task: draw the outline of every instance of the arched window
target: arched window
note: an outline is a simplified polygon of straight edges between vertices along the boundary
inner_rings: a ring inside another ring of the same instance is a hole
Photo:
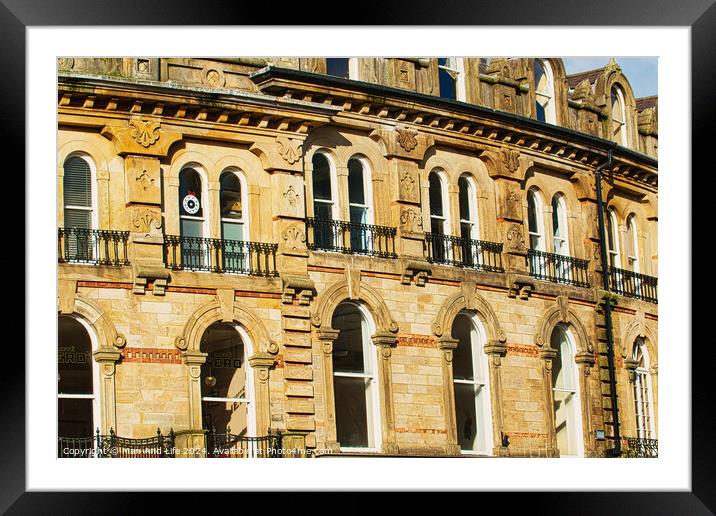
[[[59,316],[58,321],[58,434],[60,438],[75,439],[93,437],[96,428],[100,427],[97,379],[97,369],[92,355],[93,347],[91,335],[87,327],[79,320],[69,316]],[[91,439],[85,441],[70,441],[68,443],[72,449],[92,449]],[[62,448],[58,452],[63,455]]]
[[[372,224],[372,216],[370,199],[371,195],[370,180],[367,168],[361,158],[353,157],[348,162],[348,184],[349,206],[349,214],[351,225],[351,249],[355,252],[369,252],[372,248],[372,240],[366,227],[360,225]]]
[[[223,433],[229,427],[231,434],[242,436],[254,436],[256,429],[254,429],[251,368],[247,365],[248,348],[248,337],[237,324],[216,322],[206,329],[201,339],[200,350],[208,354],[206,361],[201,367],[201,391],[202,421],[204,429],[210,430],[214,429]],[[269,429],[259,429],[260,432],[265,432]]]
[[[91,262],[97,258],[98,246],[91,231],[96,225],[95,216],[92,171],[89,161],[84,156],[74,155],[67,158],[64,163],[63,192],[63,200],[66,255],[69,261],[76,262]]]
[[[380,440],[378,380],[375,374],[377,368],[375,351],[371,341],[371,326],[368,318],[361,307],[354,303],[344,302],[337,307],[332,318],[332,327],[340,332],[334,343],[332,354],[334,377],[334,391],[337,439],[342,449],[360,448],[378,449]]]
[[[472,240],[479,240],[479,234],[477,214],[477,190],[473,179],[468,175],[463,175],[458,179],[459,198],[460,228],[462,260],[465,266],[472,266],[477,265],[480,257],[479,248]]]
[[[542,60],[536,59],[534,63],[535,99],[536,107],[536,117],[538,120],[552,124],[556,124],[556,119],[554,95],[554,82],[552,70],[548,62]]]
[[[350,77],[350,73],[349,58],[326,58],[326,71],[327,75],[329,75],[348,79]]]
[[[451,57],[453,58],[438,58],[439,91],[440,97],[453,100],[464,100],[464,91],[463,62],[462,58]]]
[[[627,257],[628,266],[629,270],[638,273],[640,272],[639,262],[638,253],[639,255],[638,240],[638,234],[636,224],[636,218],[634,214],[632,214],[627,217],[627,231],[626,235]]]
[[[322,153],[315,153],[312,159],[313,168],[312,177],[313,203],[315,223],[314,230],[315,249],[333,249],[334,241],[338,242],[338,236],[335,232],[331,222],[336,218],[337,210],[334,194],[333,173],[331,164],[327,156]]]
[[[637,437],[644,439],[656,439],[656,435],[654,427],[653,403],[649,355],[643,338],[639,337],[635,341],[631,359],[637,363],[633,385],[634,393],[635,412],[637,433]]]
[[[221,235],[223,240],[241,241],[248,240],[249,235],[246,227],[245,194],[239,175],[235,172],[230,170],[222,173],[220,180],[220,199],[221,221]]]
[[[542,199],[539,193],[534,189],[528,190],[528,230],[530,238],[530,248],[539,251],[545,251],[543,209]]]
[[[182,262],[184,268],[190,270],[198,270],[206,268],[211,252],[208,243],[204,241],[205,215],[202,181],[201,175],[193,168],[184,168],[179,175],[179,195],[180,227]]]
[[[559,323],[552,332],[551,341],[551,347],[557,351],[557,356],[553,359],[552,368],[552,381],[555,425],[557,445],[561,456],[583,456],[583,446],[580,399],[578,379],[578,373],[575,360],[575,344],[568,326]]]
[[[616,86],[611,87],[611,111],[612,133],[613,141],[622,146],[626,146],[628,141],[627,134],[626,114],[624,98],[622,90]]]
[[[481,325],[470,314],[460,313],[455,319],[452,329],[452,336],[458,340],[458,345],[454,351],[452,364],[453,370],[456,424],[459,443],[461,450],[485,453],[491,453],[492,440],[488,370],[487,357],[483,350],[485,335]]]
[[[621,268],[621,263],[618,228],[618,221],[614,208],[610,208],[607,210],[606,223],[606,230],[607,246],[609,258],[609,266],[613,268]]]
[[[429,191],[430,229],[433,236],[432,243],[432,255],[435,260],[439,262],[444,261],[449,258],[447,255],[449,247],[446,246],[445,239],[441,236],[449,234],[449,221],[447,215],[449,212],[447,194],[443,178],[439,172],[434,171],[429,174]]]

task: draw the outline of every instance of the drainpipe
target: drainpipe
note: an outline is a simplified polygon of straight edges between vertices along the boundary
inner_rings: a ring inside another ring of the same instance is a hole
[[[611,451],[613,457],[619,457],[621,453],[621,445],[616,386],[616,375],[614,361],[614,346],[612,330],[611,307],[612,300],[608,297],[604,304],[604,311],[607,340],[607,350],[609,377],[614,435],[614,447]],[[608,158],[606,162],[598,166],[595,170],[595,181],[598,211],[599,234],[602,268],[602,286],[605,291],[609,291],[609,266],[606,247],[605,226],[601,181],[601,169],[612,165],[612,153],[614,146],[608,150]]]

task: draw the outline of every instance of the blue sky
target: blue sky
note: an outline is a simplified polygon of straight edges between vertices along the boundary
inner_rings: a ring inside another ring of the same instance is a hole
[[[631,57],[615,57],[616,60],[633,89],[636,98],[644,97],[658,94],[657,85],[658,58],[654,57],[639,58]],[[572,74],[601,67],[608,63],[609,57],[562,57],[564,62],[567,74]]]

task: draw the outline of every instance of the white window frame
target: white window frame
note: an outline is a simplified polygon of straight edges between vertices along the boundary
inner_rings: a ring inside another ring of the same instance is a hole
[[[639,253],[638,236],[638,232],[636,224],[636,215],[632,213],[627,218],[627,238],[631,238],[631,244],[634,255],[627,254],[627,261],[629,270],[636,273],[640,273]]]
[[[200,402],[201,412],[200,421],[203,422],[204,408],[204,402],[221,402],[234,404],[239,403],[244,403],[247,416],[247,437],[262,437],[256,435],[256,421],[253,383],[254,381],[253,370],[249,362],[248,357],[252,356],[252,344],[249,336],[245,329],[240,325],[235,323],[227,323],[236,330],[243,344],[244,355],[241,359],[245,372],[245,388],[243,397],[221,397],[201,396]],[[200,381],[204,382],[203,373],[200,377]]]
[[[554,76],[551,65],[546,61],[541,59],[535,59],[535,63],[541,66],[546,82],[546,88],[540,89],[538,84],[535,81],[535,101],[543,107],[545,114],[545,123],[556,124],[556,118],[555,103],[554,99],[555,95],[554,88]]]
[[[611,227],[611,235],[607,235],[607,243],[606,241],[609,256],[611,261],[608,265],[612,267],[621,268],[622,266],[621,262],[618,221],[615,210],[612,208],[607,208],[607,216],[609,219]],[[609,236],[611,236],[615,248],[611,249],[609,245]]]
[[[626,116],[626,109],[624,95],[622,89],[616,85],[613,85],[610,92],[610,107],[612,127],[612,139],[619,145],[627,147],[628,137],[628,130]],[[619,103],[619,108],[615,114],[615,103]]]
[[[93,243],[92,248],[92,256],[88,258],[94,261],[99,259],[100,245],[94,245],[94,241],[91,232],[95,230],[99,229],[99,221],[97,177],[97,170],[93,159],[87,154],[80,151],[76,151],[67,155],[63,161],[63,223],[63,228],[67,227],[65,213],[67,209],[83,211],[90,211],[90,226],[88,229]],[[65,167],[67,161],[72,158],[80,158],[88,164],[90,172],[90,207],[64,204],[65,191],[64,193]],[[67,259],[68,263],[83,265],[94,265],[85,261],[78,261]]]
[[[210,231],[209,226],[209,221],[211,220],[210,207],[207,201],[208,197],[208,184],[207,175],[204,169],[199,163],[188,163],[181,167],[178,178],[180,182],[178,193],[181,193],[181,175],[185,170],[190,169],[196,172],[200,178],[201,186],[201,197],[199,200],[203,214],[201,217],[188,215],[182,215],[182,199],[177,200],[177,206],[179,214],[179,233],[180,237],[184,236],[182,232],[182,220],[188,220],[201,221],[202,234],[199,238],[205,239],[209,238]],[[206,267],[211,259],[208,252],[204,256],[202,265]],[[198,272],[208,272],[208,271],[185,266],[183,270]]]
[[[61,317],[67,317],[75,320],[83,326],[89,337],[91,346],[89,359],[91,363],[92,375],[92,394],[65,394],[59,392],[59,385],[57,392],[57,399],[92,399],[92,437],[97,428],[102,428],[102,413],[100,401],[100,376],[99,365],[92,354],[99,348],[98,338],[92,327],[84,318],[71,315],[62,315]],[[55,420],[57,425],[57,433],[59,438],[59,414]],[[60,372],[59,363],[57,363],[58,384]],[[59,336],[59,316],[58,318],[58,336]],[[114,432],[119,433],[115,427]],[[57,344],[59,347],[59,338]]]
[[[553,197],[551,202],[552,214],[552,252],[556,255],[570,257],[568,218],[565,196],[561,193],[556,193]],[[555,272],[558,278],[567,282],[571,281],[572,272],[568,260],[560,260],[555,266]],[[558,237],[554,225],[555,215],[555,208],[556,210],[557,228],[560,233]]]
[[[327,204],[331,206],[331,216],[333,221],[339,220],[338,199],[337,176],[335,163],[330,153],[320,150],[315,152],[311,159],[312,174],[311,175],[311,185],[310,183],[312,202],[312,208],[314,219],[316,216],[315,207],[316,203],[323,204]],[[315,199],[313,184],[314,180],[313,158],[318,154],[322,155],[327,160],[329,167],[329,173],[331,200]]]
[[[632,360],[637,361],[638,365],[634,372],[635,375],[633,388],[635,417],[636,421],[637,437],[644,439],[656,439],[656,434],[654,424],[655,419],[653,409],[654,408],[653,397],[652,383],[650,371],[650,358],[643,338],[637,338],[634,344],[632,356]],[[641,360],[638,359],[641,353]]]
[[[567,425],[567,437],[570,443],[570,448],[577,453],[565,455],[560,451],[560,457],[584,457],[584,444],[582,418],[581,395],[579,381],[579,373],[575,358],[576,354],[576,344],[570,328],[564,325],[556,325],[552,332],[560,330],[565,339],[561,340],[557,359],[561,360],[561,371],[566,374],[565,364],[569,364],[571,387],[567,386],[563,388],[555,387],[556,379],[552,379],[553,398],[555,392],[567,393],[566,401],[570,406],[566,409]],[[552,416],[554,419],[556,432],[556,412],[552,406]]]
[[[470,321],[470,341],[472,361],[473,380],[452,379],[454,384],[473,385],[475,390],[475,406],[476,414],[480,414],[483,422],[483,429],[476,424],[477,434],[476,438],[479,449],[473,450],[461,449],[461,453],[467,455],[492,455],[494,442],[491,412],[491,398],[489,376],[489,364],[484,348],[487,339],[483,324],[477,316],[468,312],[461,312],[457,315],[465,317]]]
[[[427,177],[430,184],[430,178],[434,173],[439,180],[442,205],[442,215],[433,215],[433,207],[430,203],[430,185],[429,183],[428,201],[428,205],[430,221],[430,232],[435,235],[432,231],[432,223],[434,219],[441,223],[443,236],[452,236],[452,230],[450,220],[450,206],[447,188],[448,183],[446,174],[442,169],[434,168]],[[453,259],[453,252],[451,243],[444,243],[444,259],[449,261]]]
[[[346,178],[348,186],[347,190],[348,194],[347,202],[349,207],[348,212],[348,222],[350,222],[350,212],[351,208],[360,208],[364,210],[365,220],[362,224],[369,225],[374,225],[374,211],[372,205],[373,192],[372,191],[371,171],[367,159],[360,155],[352,155],[349,159],[346,165],[348,172]],[[365,204],[352,203],[350,200],[350,171],[349,164],[351,160],[357,160],[362,168],[363,190]],[[362,236],[365,240],[363,248],[373,252],[374,242],[367,232]]]
[[[221,217],[221,207],[219,204],[219,214],[221,229],[221,239],[224,240],[223,227],[224,223],[236,224],[242,226],[243,241],[250,241],[250,234],[247,185],[245,177],[242,171],[234,167],[229,167],[224,169],[219,176],[220,180],[224,174],[234,174],[238,179],[241,190],[242,214],[240,219],[227,218]],[[219,193],[219,201],[221,198],[221,186],[220,184]]]
[[[466,99],[466,91],[464,67],[464,58],[458,57],[445,57],[448,64],[444,65],[438,64],[438,69],[455,73],[455,100],[464,102]],[[439,80],[438,82],[438,89],[439,87]]]
[[[527,222],[528,228],[528,232],[530,239],[530,248],[546,253],[544,223],[544,206],[541,194],[536,188],[530,188],[527,193],[528,197],[528,217]],[[533,200],[534,216],[537,226],[535,233],[529,227],[530,195]],[[536,248],[532,244],[533,236],[537,241]]]
[[[458,180],[458,211],[460,211],[460,203],[459,201],[461,180],[464,179],[467,186],[468,212],[468,219],[462,219],[462,213],[459,213],[460,220],[459,221],[460,235],[462,238],[462,228],[463,224],[469,225],[469,240],[479,240],[479,224],[477,198],[477,187],[474,177],[468,173],[463,173]],[[479,265],[481,256],[477,247],[474,247],[470,242],[469,247],[471,254],[471,263],[475,266]]]
[[[369,392],[366,398],[370,400],[370,407],[366,407],[366,423],[369,445],[365,447],[352,447],[340,446],[340,452],[380,452],[382,445],[380,402],[380,391],[381,387],[378,372],[377,351],[371,337],[375,332],[375,326],[372,318],[362,304],[348,301],[343,301],[340,305],[348,304],[356,308],[361,315],[364,373],[333,371],[334,381],[333,389],[335,394],[335,377],[356,378],[363,378],[366,382],[366,388]],[[367,364],[371,367],[371,371],[365,371]]]

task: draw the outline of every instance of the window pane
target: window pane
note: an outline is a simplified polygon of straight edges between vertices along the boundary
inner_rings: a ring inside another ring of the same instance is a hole
[[[539,233],[537,206],[534,192],[528,192],[528,220],[529,232],[534,233]]]
[[[363,167],[360,161],[356,159],[351,159],[348,163],[348,177],[349,199],[349,203],[354,204],[366,204],[364,185]]]
[[[332,327],[340,332],[332,350],[334,372],[366,372],[370,369],[364,361],[364,354],[365,323],[359,309],[347,303],[336,308],[332,320]]]
[[[456,99],[456,81],[451,72],[448,71],[442,68],[439,68],[439,77],[440,97],[448,99]]]
[[[58,321],[58,372],[59,376],[58,387],[58,393],[65,394],[93,394],[92,361],[92,347],[90,338],[84,326],[76,320],[70,317],[60,317]]]
[[[324,203],[314,203],[314,217],[317,219],[328,220],[332,220],[332,205]]]
[[[66,208],[64,212],[64,227],[69,228],[78,228],[91,229],[91,212],[86,210],[79,210]]]
[[[437,174],[434,173],[429,176],[429,187],[430,209],[431,215],[443,216],[442,188],[442,182]]]
[[[222,237],[224,240],[228,240],[243,241],[243,224],[238,223],[226,222],[222,222]]]
[[[187,219],[181,219],[181,236],[190,237],[203,237],[203,221]]]
[[[473,450],[477,449],[477,444],[478,422],[476,407],[476,397],[475,386],[470,384],[455,384],[455,399],[456,423],[460,448],[464,450]]]
[[[364,378],[334,377],[334,387],[337,439],[341,447],[369,447],[367,412],[369,392]]]
[[[554,391],[554,398],[555,428],[558,448],[561,455],[574,455],[574,451],[570,437],[570,405],[573,395],[569,393]]]
[[[187,215],[199,217],[203,217],[203,207],[201,206],[202,194],[202,185],[200,176],[194,169],[185,169],[180,172],[179,198],[180,210],[180,215]]]
[[[326,63],[327,75],[329,75],[344,78],[349,78],[349,58],[326,58]]]
[[[470,205],[470,198],[469,200],[470,191],[469,184],[467,178],[461,177],[458,182],[459,186],[459,202],[460,218],[463,220],[471,220]]]
[[[537,120],[542,122],[546,122],[546,113],[544,108],[541,103],[538,100],[536,103],[536,118]]]
[[[93,400],[89,399],[58,399],[58,436],[76,438],[93,436],[95,431],[93,427]]]
[[[313,158],[313,193],[314,199],[331,200],[332,196],[330,170],[329,162],[325,156],[321,154],[315,154]]]
[[[444,221],[441,219],[431,218],[431,232],[434,234],[440,234],[440,235],[444,234]]]
[[[458,316],[453,325],[452,334],[459,342],[457,347],[453,353],[453,373],[454,379],[469,380],[474,380],[473,360],[472,323],[466,316]]]
[[[89,165],[84,159],[75,156],[65,160],[64,169],[63,189],[64,193],[64,205],[91,207],[91,173]]]
[[[241,184],[236,174],[229,172],[222,174],[220,182],[221,186],[220,200],[221,208],[221,217],[226,218],[241,219],[243,214],[242,203]]]

